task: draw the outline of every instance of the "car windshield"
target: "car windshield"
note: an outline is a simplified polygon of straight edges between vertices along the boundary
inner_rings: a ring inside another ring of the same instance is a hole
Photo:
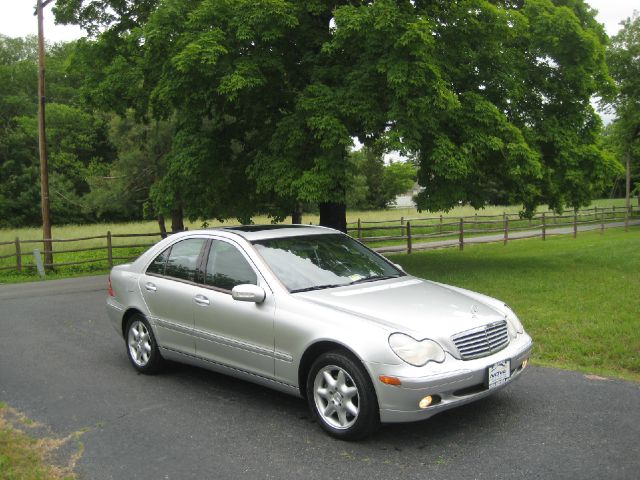
[[[253,241],[255,247],[278,278],[292,293],[304,291],[316,290],[403,276],[405,274],[383,258],[349,237],[341,234],[323,234],[319,235],[296,236]]]

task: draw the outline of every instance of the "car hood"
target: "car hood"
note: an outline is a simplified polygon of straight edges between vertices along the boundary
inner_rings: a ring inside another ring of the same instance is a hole
[[[316,304],[345,313],[363,317],[387,327],[391,331],[398,331],[410,334],[416,339],[429,338],[447,338],[457,333],[505,319],[507,314],[490,303],[499,304],[496,300],[449,286],[409,276],[394,279],[315,291],[294,294],[298,299]]]

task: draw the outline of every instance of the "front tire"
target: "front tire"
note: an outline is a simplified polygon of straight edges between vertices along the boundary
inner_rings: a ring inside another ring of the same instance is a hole
[[[307,378],[306,391],[309,407],[323,429],[334,437],[346,440],[361,439],[373,433],[379,426],[379,412],[376,394],[368,374],[357,359],[340,351],[335,351],[322,354],[314,361]]]
[[[128,356],[134,368],[140,372],[146,374],[152,374],[158,372],[164,365],[164,360],[160,353],[152,330],[146,318],[139,314],[134,314],[127,323],[125,338]]]

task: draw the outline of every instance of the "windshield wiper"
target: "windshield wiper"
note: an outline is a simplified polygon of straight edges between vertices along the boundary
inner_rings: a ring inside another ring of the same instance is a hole
[[[350,285],[349,283],[344,283],[346,284],[330,284],[314,286],[303,288],[292,290],[291,289],[291,293],[294,293],[305,292],[324,289],[340,287]]]
[[[351,282],[350,285],[362,283],[372,282],[374,281],[385,280],[394,278],[398,278],[401,276],[399,275],[382,275],[380,276],[376,276],[368,277],[357,280]]]
[[[323,285],[313,286],[292,290],[291,289],[291,293],[307,292],[310,291],[347,286],[361,283],[374,282],[372,281],[385,280],[394,278],[398,278],[402,275],[382,275],[380,276],[376,276],[368,277],[353,281],[349,283],[339,284],[329,284]]]

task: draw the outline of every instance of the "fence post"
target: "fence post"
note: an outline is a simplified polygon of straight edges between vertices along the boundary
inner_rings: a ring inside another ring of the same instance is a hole
[[[22,261],[21,250],[20,241],[18,237],[16,237],[15,241],[16,261],[16,266],[17,272],[21,272],[22,270]]]
[[[462,251],[464,248],[464,219],[460,217],[459,228],[459,249]]]
[[[628,231],[629,225],[629,211],[630,210],[626,209],[625,214],[625,231]]]
[[[111,233],[109,230],[106,237],[107,239],[107,249],[108,265],[110,269],[113,267],[113,259],[112,242],[112,238]]]
[[[614,221],[616,218],[616,207],[614,204],[612,208],[613,216]]]
[[[508,232],[509,220],[507,216],[505,214],[504,219],[504,237],[503,244],[506,245],[507,245],[508,241]]]
[[[601,222],[600,229],[600,233],[602,234],[604,233],[605,225],[605,221],[604,212],[601,216],[600,220]]]
[[[412,247],[411,230],[411,226],[410,221],[407,221],[406,225],[407,245],[407,253],[410,254],[412,253]]]
[[[441,234],[442,234],[443,224],[443,215],[440,215],[439,232]]]
[[[574,213],[573,232],[573,237],[576,238],[577,236],[577,209],[574,209]]]
[[[405,234],[405,230],[404,226],[405,224],[404,217],[401,217],[400,221],[401,225],[401,236],[404,236]]]
[[[362,219],[358,218],[357,223],[357,232],[358,230],[357,236],[360,241],[362,238],[361,224],[361,220]]]
[[[542,239],[543,241],[546,240],[546,219],[545,212],[542,212]]]

